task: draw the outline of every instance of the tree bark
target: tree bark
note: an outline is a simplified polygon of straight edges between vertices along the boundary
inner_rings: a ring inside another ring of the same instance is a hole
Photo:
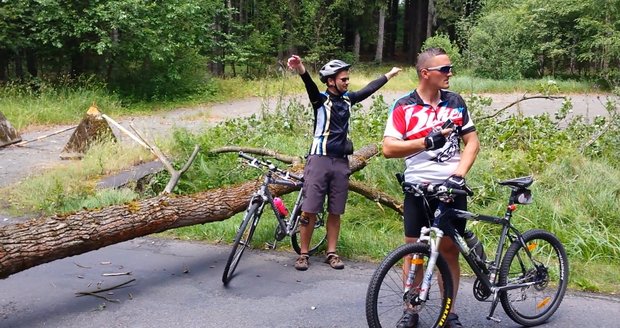
[[[397,36],[397,26],[398,18],[399,0],[390,0],[390,11],[388,17],[388,21],[386,35],[386,51],[388,59],[395,59],[396,44]]]
[[[0,82],[8,82],[8,75],[9,57],[9,53],[10,52],[5,49],[0,49]]]
[[[228,219],[235,214],[243,211],[247,207],[250,196],[263,181],[256,180],[229,187],[206,191],[192,195],[178,196],[165,195],[101,209],[87,210],[67,215],[57,215],[33,219],[22,223],[0,227],[0,279],[6,278],[13,274],[44,263],[98,249],[106,246],[174,228]],[[377,146],[371,145],[362,148],[349,157],[349,164],[353,172],[360,170],[367,165],[367,161],[378,152]],[[275,185],[270,188],[274,195],[280,195],[292,192],[295,188],[288,186]],[[304,169],[300,166],[292,170],[298,172]]]
[[[383,47],[384,43],[385,25],[385,8],[381,6],[379,9],[379,18],[378,29],[377,44],[375,56],[375,62],[380,63],[382,63],[383,59]]]
[[[403,53],[406,53],[407,62],[414,64],[413,59],[414,56],[411,50],[412,39],[413,35],[413,27],[414,23],[413,14],[414,13],[413,8],[413,0],[405,0],[404,20],[403,29]]]
[[[423,43],[426,39],[427,28],[428,10],[428,4],[429,0],[417,0],[415,7],[415,13],[414,17],[415,22],[413,32],[413,38],[411,46],[412,54],[411,53],[412,62],[415,62],[420,51]]]
[[[353,50],[354,56],[356,60],[359,60],[360,56],[361,36],[358,28],[355,29],[354,39],[354,43]]]

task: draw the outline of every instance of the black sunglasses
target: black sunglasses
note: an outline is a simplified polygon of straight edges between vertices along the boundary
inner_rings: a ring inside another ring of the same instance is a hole
[[[349,78],[341,78],[340,81],[345,82],[349,81]]]
[[[431,71],[438,71],[444,74],[447,74],[452,72],[453,65],[446,65],[442,66],[432,67],[426,68],[426,70]]]

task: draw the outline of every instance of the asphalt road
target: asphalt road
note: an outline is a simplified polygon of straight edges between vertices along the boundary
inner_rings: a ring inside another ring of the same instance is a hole
[[[298,273],[292,266],[295,255],[289,252],[251,251],[244,255],[235,276],[227,288],[221,284],[221,275],[229,250],[227,245],[213,245],[149,238],[140,238],[84,254],[35,267],[0,281],[0,327],[15,328],[57,327],[61,328],[103,327],[366,327],[364,303],[367,286],[376,264],[346,261],[347,267],[342,271],[333,270],[319,258],[312,258],[310,270]],[[568,293],[559,309],[544,327],[620,327],[620,298],[582,293]],[[496,314],[503,319],[499,324],[485,320],[490,304],[475,301],[471,292],[471,282],[467,277],[461,287],[457,308],[465,327],[517,327],[504,313],[500,306]],[[112,290],[112,294],[100,293],[109,298],[120,300],[116,303],[91,296],[76,297],[76,293],[114,286],[131,279],[136,280],[123,288]],[[131,274],[120,276],[103,276],[104,273],[127,273]]]

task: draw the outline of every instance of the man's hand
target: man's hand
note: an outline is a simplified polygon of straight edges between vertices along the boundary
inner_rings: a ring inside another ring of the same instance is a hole
[[[296,55],[292,55],[288,60],[287,63],[289,68],[293,70],[296,70],[299,75],[304,74],[306,70],[304,66],[300,57]]]
[[[390,72],[386,73],[385,75],[388,80],[397,75],[402,69],[398,67],[393,67]]]
[[[435,150],[440,148],[444,146],[446,142],[446,137],[442,134],[440,130],[434,130],[428,134],[425,138],[424,140],[425,148],[428,150]]]
[[[450,189],[463,189],[466,183],[465,178],[462,177],[457,175],[452,175],[447,179],[446,179],[442,185],[447,188]]]

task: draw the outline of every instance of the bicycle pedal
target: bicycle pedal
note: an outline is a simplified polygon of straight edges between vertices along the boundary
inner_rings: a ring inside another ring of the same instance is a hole
[[[501,321],[501,319],[496,317],[488,316],[487,315],[487,320],[489,320],[493,321],[497,323],[500,323]]]
[[[275,250],[276,248],[276,242],[271,243],[267,242],[265,244],[265,249]]]

